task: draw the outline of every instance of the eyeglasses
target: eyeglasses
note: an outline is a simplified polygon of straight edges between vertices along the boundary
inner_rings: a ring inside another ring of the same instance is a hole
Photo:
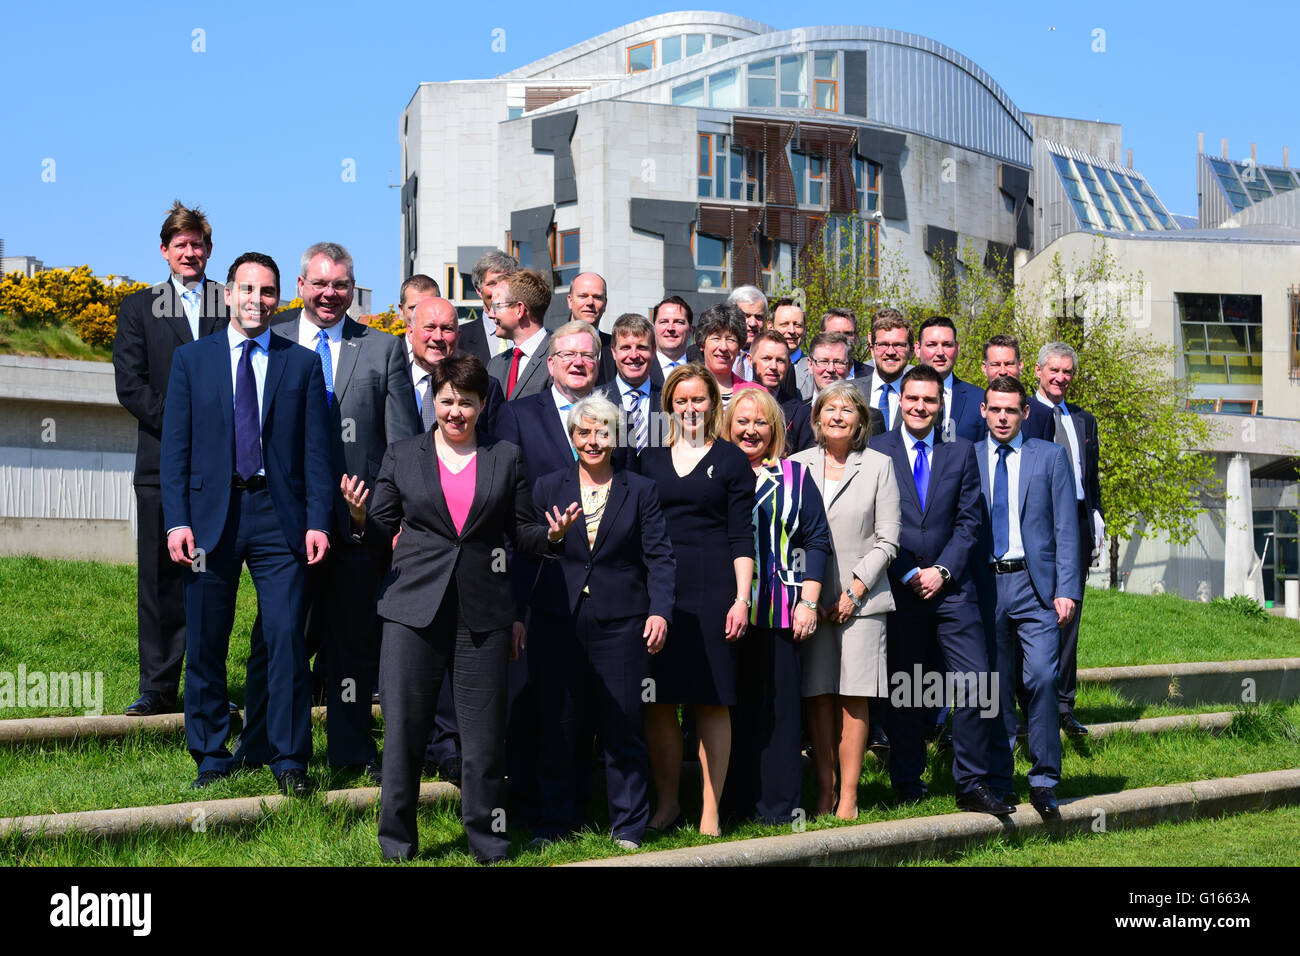
[[[818,368],[829,368],[845,370],[849,368],[851,363],[847,360],[837,359],[822,359],[812,358],[810,361],[812,365]]]
[[[571,350],[564,350],[553,353],[555,357],[566,363],[571,363],[577,361],[581,361],[585,363],[594,364],[597,360],[597,354],[590,352]]]
[[[872,347],[874,351],[885,352],[906,352],[910,347],[907,343],[873,343]]]
[[[321,293],[328,289],[332,289],[337,292],[347,292],[352,286],[352,280],[342,280],[332,283],[319,280],[312,280],[308,284],[314,292]]]

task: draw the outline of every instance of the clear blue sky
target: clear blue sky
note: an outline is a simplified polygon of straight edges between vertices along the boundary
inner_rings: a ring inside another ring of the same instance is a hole
[[[291,276],[300,251],[325,238],[348,245],[355,257],[359,284],[372,287],[377,308],[393,301],[400,278],[399,191],[386,186],[399,175],[398,118],[419,82],[493,76],[638,18],[690,6],[590,2],[481,4],[316,2],[203,5],[67,2],[7,4],[3,20],[6,85],[0,117],[0,232],[8,255],[33,255],[52,266],[81,264],[153,282],[164,277],[156,232],[173,197],[204,207],[213,223],[215,246],[209,273],[222,279],[230,259],[249,248],[269,252]],[[1126,148],[1173,213],[1196,214],[1195,133],[1203,130],[1211,153],[1226,136],[1237,159],[1256,141],[1261,163],[1280,163],[1283,144],[1293,146],[1292,165],[1300,166],[1300,133],[1295,86],[1295,39],[1300,13],[1294,0],[1267,0],[1251,5],[1199,2],[981,5],[947,0],[891,5],[799,5],[759,0],[700,6],[739,13],[780,28],[854,22],[915,32],[949,45],[984,68],[1022,110],[1122,123]],[[492,30],[506,29],[506,51],[491,53]],[[356,182],[342,182],[343,160],[356,160]],[[206,53],[192,52],[194,29],[205,30]],[[1092,52],[1097,27],[1105,31],[1105,52]],[[53,159],[54,182],[41,181],[46,159]]]

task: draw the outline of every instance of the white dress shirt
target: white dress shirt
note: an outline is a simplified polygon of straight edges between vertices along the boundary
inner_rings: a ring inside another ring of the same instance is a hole
[[[1023,559],[1025,555],[1020,529],[1019,486],[1019,474],[1024,437],[1022,433],[1017,433],[1016,437],[1008,444],[1013,450],[1006,455],[1008,478],[1008,515],[1009,531],[1007,552],[1001,556],[993,556],[1005,561]],[[989,480],[989,499],[990,515],[992,511],[995,478],[998,460],[997,448],[1000,443],[990,434],[988,438],[986,451]]]
[[[255,379],[260,423],[265,420],[264,395],[265,381],[269,358],[268,351],[271,332],[269,328],[253,339],[259,347],[254,348],[250,359]],[[243,343],[248,340],[232,325],[227,325],[227,337],[230,350],[230,365],[232,381],[232,409],[238,387],[238,367],[243,351]],[[258,470],[257,474],[265,475],[264,468]]]
[[[1062,420],[1073,442],[1072,454],[1069,455],[1074,473],[1076,488],[1076,497],[1077,501],[1083,501],[1085,496],[1082,478],[1082,452],[1079,434],[1067,407],[1063,401],[1061,405]],[[1035,398],[1046,410],[1048,417],[1054,419],[1054,410],[1056,406],[1040,393],[1036,393]],[[1054,441],[1055,428],[1054,421],[1045,434],[1047,441]],[[1068,448],[1067,453],[1072,451]]]
[[[680,359],[671,359],[662,353],[656,350],[655,356],[665,377],[676,367],[688,363],[684,352]]]
[[[539,327],[532,336],[517,346],[522,353],[518,367],[517,375],[521,377],[524,371],[533,360],[534,356],[546,335],[544,327]]]
[[[901,376],[889,384],[890,391],[889,400],[890,413],[885,423],[886,430],[891,430],[897,419],[900,396],[898,390],[901,383]],[[879,409],[881,391],[886,384],[877,371],[873,371],[872,379],[871,408]]]
[[[192,339],[197,340],[200,336],[200,322],[203,292],[204,288],[202,276],[199,283],[193,290],[199,295],[193,305],[184,298],[184,294],[188,291],[183,283],[173,274],[171,280],[182,305],[192,333]]]
[[[914,482],[917,452],[915,445],[918,440],[904,427],[899,431],[908,457],[909,466],[911,470],[905,479]],[[926,458],[931,477],[933,476],[933,464],[935,431],[932,427],[922,440],[926,448]],[[902,583],[907,583],[918,572],[920,568],[913,568],[902,577]],[[927,488],[927,499],[929,490]]]
[[[572,448],[572,441],[569,436],[568,419],[571,408],[579,399],[570,400],[553,384],[550,391],[558,415],[562,429]],[[577,456],[575,449],[574,454],[575,461]]]
[[[331,382],[336,382],[339,357],[342,341],[343,319],[331,326],[325,329],[331,360]],[[314,352],[317,348],[318,336],[321,329],[309,320],[304,315],[300,315],[298,323],[298,344]]]

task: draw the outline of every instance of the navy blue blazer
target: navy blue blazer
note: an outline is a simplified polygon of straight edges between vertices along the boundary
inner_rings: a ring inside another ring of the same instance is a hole
[[[543,391],[505,403],[497,415],[496,437],[517,445],[521,450],[527,475],[533,481],[552,472],[570,468],[575,462],[574,452],[555,406],[549,385]]]
[[[531,606],[559,616],[575,613],[584,588],[589,588],[588,603],[597,618],[610,619],[659,615],[671,623],[675,597],[676,565],[655,482],[638,474],[617,470],[614,474],[593,547],[589,547],[585,517],[581,515],[545,562],[543,572],[531,596]],[[542,522],[554,506],[562,511],[581,497],[577,463],[566,470],[549,474],[534,483],[533,500]]]
[[[1055,597],[1082,600],[1083,581],[1078,560],[1080,534],[1074,478],[1066,450],[1052,442],[1026,438],[1023,443],[1018,487],[1021,536],[1032,586],[1042,605],[1050,608]],[[992,489],[986,442],[979,446],[976,454],[988,538],[981,543],[981,560],[992,559],[991,516]]]
[[[165,528],[191,527],[197,547],[210,553],[219,545],[232,499],[230,488],[234,467],[234,399],[228,336],[224,329],[175,350],[163,420],[160,473]],[[332,526],[334,494],[329,415],[320,360],[314,353],[278,335],[270,335],[262,408],[262,449],[268,489],[286,541],[294,553],[303,554],[307,530],[329,531]]]
[[[984,390],[973,384],[960,380],[954,373],[952,393],[952,405],[949,415],[953,425],[953,433],[957,437],[968,440],[973,443],[981,441],[987,436],[986,424],[981,413],[981,405],[984,399]]]
[[[972,563],[976,556],[983,516],[981,509],[979,470],[974,445],[962,437],[950,442],[936,441],[933,447],[925,508],[921,506],[905,444],[914,441],[906,431],[893,430],[872,441],[871,449],[890,457],[899,490],[901,525],[898,554],[890,566],[889,574],[896,600],[901,605],[915,594],[901,580],[911,569],[943,566],[952,575],[939,594],[942,600],[977,601]]]
[[[1065,407],[1072,419],[1083,443],[1082,456],[1082,480],[1084,491],[1084,499],[1089,515],[1094,509],[1103,514],[1099,482],[1099,444],[1096,418],[1090,412],[1067,401]],[[1024,420],[1022,431],[1026,438],[1035,438],[1054,443],[1055,433],[1054,417],[1050,409],[1032,394],[1029,399],[1030,413]]]

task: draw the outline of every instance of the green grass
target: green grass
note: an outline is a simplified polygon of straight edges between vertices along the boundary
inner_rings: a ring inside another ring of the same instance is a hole
[[[1179,823],[1163,823],[1151,828],[1080,834],[1054,841],[1040,835],[1016,842],[1000,842],[975,848],[954,859],[918,861],[906,865],[1014,866],[1019,867],[1077,866],[1186,867],[1295,866],[1300,863],[1300,807],[1292,806],[1263,812]]]
[[[149,833],[116,840],[95,840],[79,834],[58,839],[0,839],[0,863],[35,865],[365,865],[379,862],[375,810],[351,811],[305,802],[271,814],[256,826],[217,832]],[[1300,705],[1271,704],[1242,712],[1225,735],[1214,737],[1198,731],[1178,731],[1156,737],[1122,734],[1103,740],[1066,742],[1060,796],[1071,797],[1293,767],[1300,747]],[[136,738],[123,750],[123,742],[84,741],[24,754],[23,747],[0,753],[0,779],[5,780],[0,815],[40,813],[60,809],[137,805],[143,796],[164,803],[188,803],[195,796],[185,788],[193,774],[193,763],[178,749]],[[890,807],[888,772],[870,758],[859,786],[860,824],[954,812],[952,779],[946,762],[931,755],[930,799],[909,807]],[[470,862],[454,805],[420,810],[421,865],[463,865]],[[617,852],[605,832],[587,831],[537,852],[527,850],[528,833],[512,830],[514,865],[546,865],[610,856]],[[205,799],[275,792],[270,773],[241,774],[204,792]],[[648,841],[642,852],[716,843],[686,827]],[[724,840],[790,834],[791,827],[748,823],[725,830]],[[318,727],[313,781],[320,787],[332,779],[323,766],[323,737]],[[809,831],[847,825],[829,815],[807,821]],[[1016,783],[1022,798],[1027,792],[1025,758],[1017,756]],[[698,810],[698,795],[691,806],[692,783],[683,781],[687,815]],[[361,784],[360,779],[334,778],[333,785]],[[595,817],[603,820],[603,808],[595,806]]]
[[[1164,663],[1295,657],[1300,656],[1300,622],[1276,616],[1261,622],[1226,609],[1184,599],[1173,595],[1139,595],[1089,588],[1085,598],[1079,645],[1079,667],[1084,668]]]
[[[112,349],[89,345],[81,340],[70,326],[62,324],[39,327],[32,327],[16,323],[8,315],[0,315],[0,354],[12,354],[52,358],[98,361],[111,361]]]

